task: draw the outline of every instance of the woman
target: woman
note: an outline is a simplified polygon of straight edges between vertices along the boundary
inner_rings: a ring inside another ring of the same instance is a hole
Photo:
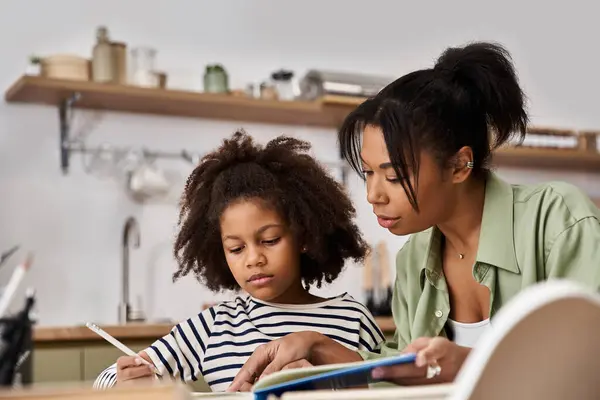
[[[465,47],[446,49],[433,68],[413,72],[392,83],[372,99],[366,101],[347,117],[339,135],[344,157],[366,178],[367,196],[380,225],[396,235],[413,234],[397,255],[397,276],[392,308],[397,329],[394,340],[385,344],[379,354],[351,351],[320,334],[304,332],[295,333],[267,344],[257,350],[238,374],[229,390],[247,390],[258,376],[303,365],[348,362],[406,352],[417,352],[416,364],[373,371],[376,377],[404,385],[452,381],[478,338],[490,325],[490,318],[523,288],[539,281],[555,278],[568,278],[598,288],[600,284],[600,212],[586,196],[573,186],[562,183],[549,183],[533,186],[510,185],[485,168],[492,151],[513,138],[522,139],[526,131],[527,119],[523,95],[508,53],[501,46],[476,42]],[[436,376],[427,378],[433,364]]]

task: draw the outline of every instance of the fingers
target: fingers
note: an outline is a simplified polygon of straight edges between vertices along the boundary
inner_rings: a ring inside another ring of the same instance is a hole
[[[239,371],[229,387],[226,391],[229,392],[233,392],[240,391],[244,387],[246,383],[252,386],[258,377],[271,362],[270,352],[268,348],[269,344],[258,347],[248,359],[244,365]]]
[[[295,361],[291,363],[283,361],[282,362],[282,357],[280,357],[276,356],[264,369],[262,373],[259,378],[260,379],[273,373],[277,372],[281,370],[287,365],[289,365],[299,361],[301,360]]]
[[[145,365],[134,367],[129,367],[125,369],[117,369],[117,380],[123,381],[142,378],[145,377],[151,377],[155,374],[151,370],[149,366]]]
[[[122,382],[135,379],[139,379],[145,377],[151,377],[154,373],[155,368],[144,364],[142,360],[138,357],[125,356],[121,357],[117,361],[117,381]]]
[[[150,376],[142,376],[144,377],[136,378],[137,379],[119,380],[117,378],[117,382],[116,385],[120,387],[121,386],[136,386],[150,384],[154,382],[154,378]],[[153,375],[154,377],[157,375]]]
[[[143,359],[150,363],[152,363],[152,360],[146,352],[142,351],[138,353],[138,356]]]
[[[450,342],[445,338],[441,337],[435,337],[430,340],[428,345],[418,351],[415,363],[418,367],[422,367],[431,364],[435,364],[440,359],[444,357],[448,351],[449,346]]]
[[[436,364],[438,360],[444,357],[448,350],[448,343],[450,343],[446,338],[440,337],[421,337],[410,343],[401,353],[416,353],[416,359],[414,364],[405,364],[394,366],[377,368],[372,371],[372,377],[376,379],[394,382],[398,384],[405,385],[420,384],[424,382],[427,373],[426,366]]]
[[[433,339],[430,337],[421,337],[416,339],[412,342],[406,347],[404,349],[401,353],[417,353],[423,349],[428,346],[429,342]]]
[[[283,370],[288,369],[292,369],[308,367],[312,367],[313,365],[305,359],[301,359],[303,360],[299,360],[286,365],[282,368]]]
[[[142,352],[139,356],[122,356],[117,359],[117,369],[125,369],[130,367],[134,367],[143,365],[147,365],[146,362],[152,364],[148,367],[152,368],[150,369],[155,368],[150,358],[146,353]]]
[[[427,383],[431,383],[448,382],[454,379],[458,370],[469,353],[469,349],[458,346],[446,338],[442,337],[435,337],[433,338],[419,338],[415,340],[404,349],[401,353],[416,353],[416,358],[414,364],[406,364],[375,369],[371,374],[374,379],[390,381],[400,385],[413,385]]]
[[[441,337],[421,337],[410,343],[401,353],[417,353],[415,363],[418,367],[422,367],[428,364],[434,363],[441,358],[445,356],[448,348],[448,339]]]
[[[139,365],[136,361],[137,357],[127,356],[123,356],[118,358],[116,363],[117,367],[117,369],[124,369],[129,367],[133,367]]]
[[[253,385],[247,382],[244,382],[238,391],[241,392],[250,392],[253,386]]]
[[[428,384],[444,382],[439,375],[430,379],[426,377],[427,372],[427,368],[423,367],[417,367],[413,363],[404,365],[389,367],[383,367],[374,369],[371,376],[375,379],[391,382],[403,386],[407,386]]]
[[[425,368],[419,367],[413,364],[403,364],[401,365],[375,368],[372,372],[372,376],[374,379],[390,381],[397,382],[401,382],[406,379],[411,378],[423,378],[426,372]]]

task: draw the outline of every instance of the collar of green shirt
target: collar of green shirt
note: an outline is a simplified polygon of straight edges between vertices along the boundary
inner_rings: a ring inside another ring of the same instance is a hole
[[[515,273],[520,273],[515,252],[514,239],[514,223],[513,219],[514,199],[512,186],[498,177],[494,173],[490,172],[486,181],[485,196],[485,201],[482,218],[478,250],[475,263],[483,263]],[[428,255],[422,267],[422,274],[427,273],[435,282],[440,276],[439,268],[441,257],[440,253],[441,245],[441,233],[437,227],[432,227],[428,251]]]

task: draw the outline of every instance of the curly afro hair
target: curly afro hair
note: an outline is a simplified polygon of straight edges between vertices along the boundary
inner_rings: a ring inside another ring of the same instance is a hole
[[[263,147],[257,144],[244,131],[238,131],[217,150],[206,155],[188,178],[182,198],[178,225],[179,229],[174,246],[174,254],[180,266],[173,276],[174,280],[192,273],[212,291],[240,289],[227,264],[221,240],[220,225],[220,216],[228,205],[240,200],[259,200],[276,209],[287,224],[296,239],[307,251],[300,256],[301,277],[305,286],[315,285],[320,288],[323,281],[331,283],[342,271],[346,259],[351,258],[358,262],[363,261],[368,247],[354,221],[355,210],[343,187],[325,172],[313,157],[305,153],[310,149],[310,143],[281,135]]]

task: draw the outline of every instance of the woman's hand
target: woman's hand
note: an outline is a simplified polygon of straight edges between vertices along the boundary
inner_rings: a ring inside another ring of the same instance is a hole
[[[140,383],[152,380],[155,377],[156,371],[155,367],[144,364],[141,359],[143,359],[151,363],[153,362],[145,352],[140,352],[138,356],[135,357],[131,356],[124,356],[117,359],[117,385],[121,385],[125,383]]]
[[[385,380],[401,385],[418,385],[422,384],[451,382],[453,381],[470,351],[470,348],[463,347],[459,346],[445,338],[441,337],[425,338],[426,337],[417,339],[404,349],[401,353],[416,353],[416,359],[414,364],[407,364],[395,366],[378,368],[374,370],[372,374],[373,378]],[[429,366],[433,372],[439,367],[438,374],[431,378],[427,378],[428,370]]]
[[[343,362],[360,361],[361,357],[356,353],[348,349],[344,346],[321,334],[310,331],[293,333],[258,347],[240,370],[227,391],[231,392],[240,391],[250,391],[255,382],[262,377],[284,369],[298,368],[307,366]]]
[[[288,366],[292,368],[308,364],[312,347],[317,339],[314,332],[298,332],[284,336],[284,337],[259,346],[249,358],[234,379],[227,391],[231,392],[240,391],[250,391],[253,385],[259,378],[281,370]]]
[[[313,365],[308,360],[304,359],[296,361],[295,361],[283,367],[282,370],[292,369],[303,368],[312,367]]]

